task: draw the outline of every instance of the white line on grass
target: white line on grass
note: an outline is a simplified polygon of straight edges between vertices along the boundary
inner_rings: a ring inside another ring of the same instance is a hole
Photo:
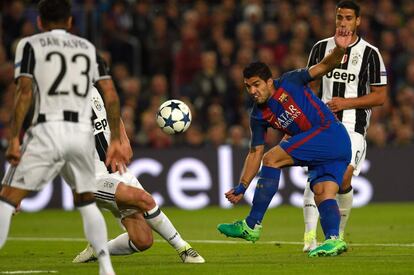
[[[58,273],[58,271],[52,270],[22,270],[18,271],[0,271],[0,274],[35,274],[54,273]]]
[[[13,241],[48,241],[77,242],[86,242],[86,239],[82,238],[62,238],[40,237],[9,237],[8,240]],[[349,246],[367,246],[388,247],[414,247],[414,243],[349,243]],[[193,243],[219,244],[251,244],[250,242],[244,241],[222,240],[187,240],[188,242]],[[276,240],[277,241],[259,241],[254,244],[263,245],[276,245],[280,244],[287,245],[303,245],[303,242],[280,241]],[[167,241],[161,240],[155,240],[155,242],[165,242]]]

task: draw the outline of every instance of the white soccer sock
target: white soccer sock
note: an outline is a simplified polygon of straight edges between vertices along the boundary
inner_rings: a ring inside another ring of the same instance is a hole
[[[115,239],[110,240],[108,243],[108,249],[110,254],[113,255],[129,255],[134,253],[139,252],[139,251],[132,242],[129,238],[128,233],[123,233],[115,238]]]
[[[5,243],[7,239],[12,215],[15,209],[15,207],[10,204],[0,200],[0,249],[2,248]]]
[[[340,235],[343,235],[344,233],[345,228],[350,215],[351,210],[353,201],[353,195],[354,191],[352,188],[350,191],[344,194],[340,194],[338,193],[336,197],[338,203],[339,209],[341,216],[339,230]]]
[[[166,240],[169,244],[177,250],[188,244],[181,237],[180,235],[166,215],[160,210],[158,206],[157,206],[145,213],[145,218],[150,227]]]
[[[82,217],[84,230],[86,238],[92,246],[97,256],[99,263],[99,274],[115,274],[111,263],[110,256],[107,245],[107,230],[105,222],[103,217],[101,213],[95,203],[94,203],[79,207],[78,208]]]
[[[305,227],[305,233],[312,231],[316,231],[318,222],[319,214],[318,209],[314,200],[314,194],[310,188],[310,185],[308,181],[304,192],[303,201],[304,202],[303,207],[303,211]]]

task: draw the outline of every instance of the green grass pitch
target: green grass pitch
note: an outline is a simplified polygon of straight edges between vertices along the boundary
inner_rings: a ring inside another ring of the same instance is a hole
[[[349,223],[346,238],[350,247],[348,252],[336,257],[322,258],[308,258],[306,254],[301,252],[302,246],[303,226],[302,209],[286,206],[270,209],[266,215],[261,240],[254,244],[238,239],[229,239],[218,233],[216,225],[222,222],[229,222],[245,217],[249,210],[246,206],[230,209],[208,208],[196,211],[188,211],[172,208],[163,208],[183,237],[206,259],[207,263],[202,265],[190,265],[182,264],[175,251],[154,232],[155,242],[152,248],[142,253],[126,256],[112,257],[114,267],[118,275],[127,274],[210,274],[385,274],[414,274],[414,203],[399,204],[372,204],[363,208],[353,209]],[[80,264],[71,264],[73,257],[86,246],[83,234],[80,214],[76,211],[47,210],[35,213],[20,213],[13,218],[8,241],[0,253],[0,274],[98,274],[98,263]],[[109,213],[105,212],[110,237],[114,237],[122,231]],[[319,242],[323,235],[319,230]]]

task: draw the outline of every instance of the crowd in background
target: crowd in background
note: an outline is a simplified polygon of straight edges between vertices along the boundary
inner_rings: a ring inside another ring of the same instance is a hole
[[[204,0],[136,0],[87,0],[83,1],[72,1],[74,22],[71,32],[87,38],[96,45],[101,54],[110,66],[110,71],[121,99],[122,117],[132,145],[159,148],[186,146],[196,148],[226,144],[245,148],[249,147],[249,109],[252,103],[244,89],[242,70],[248,63],[257,60],[267,63],[276,77],[284,72],[306,66],[309,52],[316,41],[332,36],[335,30],[335,1],[309,0],[247,0],[243,1],[231,0],[214,1]],[[413,143],[414,117],[414,0],[393,1],[389,0],[361,1],[361,22],[359,33],[364,39],[379,48],[386,66],[388,79],[388,100],[384,106],[374,108],[367,136],[368,143],[375,147],[400,146]],[[36,1],[1,1],[0,58],[0,137],[3,148],[6,143],[8,131],[7,127],[12,111],[15,84],[13,80],[14,68],[14,52],[18,39],[38,32],[36,25]],[[163,133],[156,124],[155,115],[162,102],[172,98],[181,99],[189,105],[192,111],[193,119],[191,127],[183,134],[172,136]],[[268,144],[277,144],[281,136],[275,131],[268,131],[267,140]]]

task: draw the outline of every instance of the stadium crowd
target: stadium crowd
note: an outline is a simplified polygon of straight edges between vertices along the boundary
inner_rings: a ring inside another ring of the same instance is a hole
[[[247,0],[243,1],[231,0],[215,1],[165,0],[92,0],[74,1],[74,26],[71,32],[87,38],[94,43],[110,66],[112,75],[121,99],[122,115],[131,143],[135,146],[145,146],[155,148],[167,148],[171,146],[187,146],[195,148],[225,144],[247,148],[250,133],[247,109],[252,103],[244,89],[242,71],[245,66],[255,59],[269,64],[276,77],[283,72],[306,66],[310,49],[316,41],[334,35],[336,1],[324,0]],[[374,108],[367,139],[370,145],[378,147],[412,145],[414,137],[414,1],[410,0],[366,0],[361,2],[361,18],[360,35],[379,48],[387,68],[388,84],[388,99],[385,106]],[[19,39],[37,32],[35,5],[36,1],[15,0],[0,2],[0,93],[0,138],[3,149],[6,142],[15,85],[13,80],[14,68],[14,50]],[[165,135],[156,124],[155,115],[160,104],[171,97],[186,101],[192,110],[193,118],[192,124],[186,133],[174,136]],[[269,131],[267,138],[270,144],[278,144],[280,137],[273,131]]]

